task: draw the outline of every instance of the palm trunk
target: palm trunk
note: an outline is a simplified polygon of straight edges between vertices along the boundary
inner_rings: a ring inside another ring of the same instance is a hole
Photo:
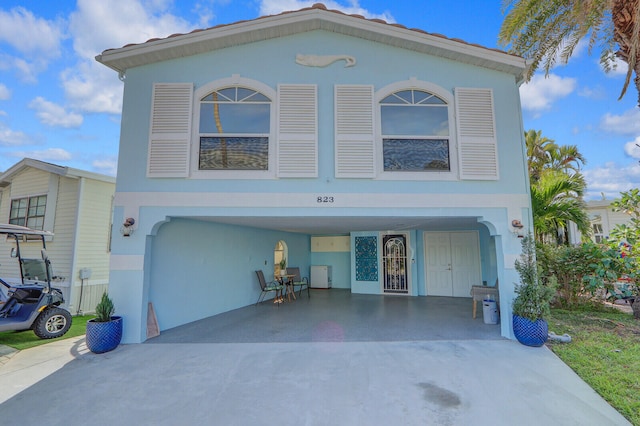
[[[637,297],[631,306],[633,311],[633,315],[635,319],[639,319],[640,321],[640,297]]]
[[[635,72],[636,76],[634,80],[638,93],[638,99],[637,106],[640,107],[640,62],[637,62],[635,66]]]
[[[214,117],[216,128],[218,133],[222,134],[223,130],[219,112],[218,94],[215,91],[213,94],[213,98],[215,102],[214,105]],[[227,145],[226,138],[222,137],[220,138],[221,148],[221,156],[222,156],[221,160],[223,169],[228,169],[228,160]]]
[[[624,96],[630,82],[633,73],[635,72],[636,76],[634,80],[635,85],[638,92],[638,105],[640,108],[640,66],[639,62],[640,52],[640,0],[613,0],[612,7],[612,19],[614,27],[614,40],[621,49],[617,52],[617,56],[628,64],[628,70],[620,98]]]

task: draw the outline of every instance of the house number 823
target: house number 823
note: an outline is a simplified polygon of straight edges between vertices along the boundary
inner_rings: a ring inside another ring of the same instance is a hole
[[[334,201],[334,197],[330,196],[318,196],[317,199],[317,203],[333,203]]]

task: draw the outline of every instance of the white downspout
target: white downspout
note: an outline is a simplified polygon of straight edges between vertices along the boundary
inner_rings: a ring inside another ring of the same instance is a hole
[[[79,241],[80,240],[78,235],[80,226],[81,208],[83,200],[85,181],[85,177],[80,177],[79,180],[78,194],[77,201],[75,222],[72,245],[72,258],[70,272],[71,275],[70,280],[70,298],[73,296],[76,279],[76,270]],[[75,311],[79,313],[81,308],[80,303],[82,301],[77,301],[73,300],[75,306],[77,304]],[[70,302],[69,306],[71,313],[75,312],[71,309],[73,305]]]

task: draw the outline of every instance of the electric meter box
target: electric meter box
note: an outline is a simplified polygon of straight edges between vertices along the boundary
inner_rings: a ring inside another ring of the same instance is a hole
[[[92,272],[90,268],[81,268],[79,271],[79,278],[82,279],[88,279],[92,276],[91,275]]]

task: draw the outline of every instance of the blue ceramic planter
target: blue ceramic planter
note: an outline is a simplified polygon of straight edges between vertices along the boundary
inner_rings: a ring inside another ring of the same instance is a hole
[[[513,315],[513,329],[516,339],[521,343],[528,346],[538,347],[543,345],[548,340],[548,325],[545,320],[539,319],[534,322],[526,318],[515,315]]]
[[[86,325],[86,344],[89,350],[94,353],[102,353],[110,351],[116,348],[120,343],[122,336],[122,317],[118,316],[112,316],[110,322],[97,322],[93,319],[89,320]]]

